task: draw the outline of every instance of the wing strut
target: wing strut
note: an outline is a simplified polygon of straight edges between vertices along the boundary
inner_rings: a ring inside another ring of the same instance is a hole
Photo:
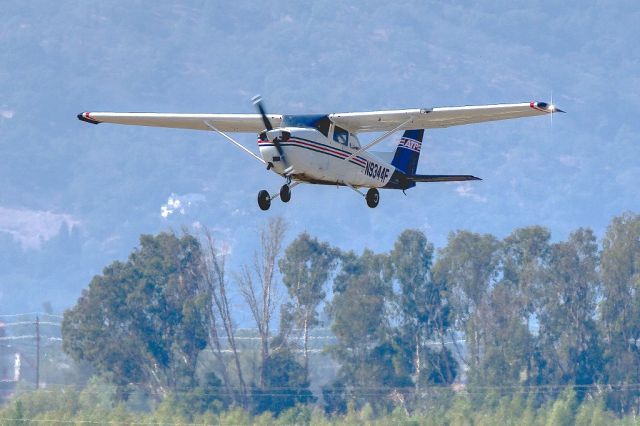
[[[346,158],[345,157],[345,161],[348,161],[357,155],[366,150],[379,143],[393,133],[400,129],[404,126],[412,121],[414,118],[412,115],[412,117],[403,122],[399,125],[392,129],[388,131],[370,143],[363,147],[358,150]]]
[[[219,130],[214,126],[208,120],[204,120],[203,123],[212,130],[217,133],[224,137],[231,142],[243,150],[263,164],[267,163],[261,158],[244,146],[225,133]]]

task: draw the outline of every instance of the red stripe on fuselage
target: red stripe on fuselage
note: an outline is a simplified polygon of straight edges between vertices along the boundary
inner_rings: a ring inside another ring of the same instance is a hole
[[[292,143],[298,144],[307,147],[326,152],[339,157],[345,159],[352,154],[339,150],[335,149],[323,144],[315,142],[310,142],[293,138],[290,138],[288,141],[284,142],[285,144]],[[361,157],[357,156],[350,159],[364,168],[366,166],[367,160]],[[273,146],[273,142],[258,140],[258,145],[261,146],[269,145],[267,146]]]

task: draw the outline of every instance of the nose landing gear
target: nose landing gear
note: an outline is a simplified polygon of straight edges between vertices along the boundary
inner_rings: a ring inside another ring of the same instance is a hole
[[[263,190],[259,191],[258,196],[258,204],[261,210],[269,210],[272,200],[279,197],[285,204],[291,200],[291,189],[301,182],[297,182],[291,183],[290,179],[289,181],[281,187],[279,193],[277,193],[272,195],[271,196],[267,190]]]
[[[279,193],[281,200],[285,203],[289,202],[291,198],[291,190],[289,185],[288,184],[284,184],[281,188]]]

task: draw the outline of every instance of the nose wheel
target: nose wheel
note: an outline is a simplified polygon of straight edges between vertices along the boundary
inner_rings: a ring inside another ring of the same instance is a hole
[[[291,190],[289,185],[285,183],[281,188],[279,193],[281,200],[285,203],[289,202],[291,198]]]
[[[291,189],[301,182],[295,182],[291,183],[289,182],[281,187],[279,193],[277,193],[272,195],[271,196],[267,190],[263,190],[259,191],[257,199],[260,209],[264,211],[268,210],[270,208],[272,200],[280,197],[285,204],[291,200]]]

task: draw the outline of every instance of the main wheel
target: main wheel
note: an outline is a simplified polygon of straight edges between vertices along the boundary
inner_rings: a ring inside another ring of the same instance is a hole
[[[290,186],[286,184],[281,187],[280,192],[280,196],[281,200],[285,203],[289,202],[291,198],[291,191]]]
[[[372,188],[367,191],[366,198],[367,205],[371,208],[375,208],[378,205],[379,201],[379,193],[377,189],[376,188]]]
[[[267,190],[260,190],[258,194],[258,204],[261,210],[265,211],[269,209],[270,207],[271,202],[271,198]]]

